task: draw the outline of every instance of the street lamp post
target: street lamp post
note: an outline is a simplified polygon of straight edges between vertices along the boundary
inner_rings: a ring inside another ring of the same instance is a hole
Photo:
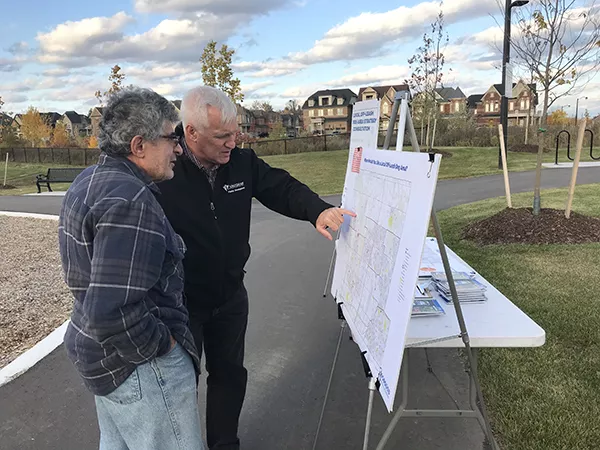
[[[504,39],[503,52],[502,77],[502,83],[501,112],[501,116],[500,120],[503,128],[503,135],[504,147],[508,150],[508,96],[507,87],[510,89],[510,94],[512,94],[512,82],[511,86],[507,86],[507,67],[510,60],[510,45],[511,23],[511,13],[513,7],[520,7],[529,3],[529,0],[506,0],[505,11]],[[498,168],[503,169],[502,162],[501,147],[499,147],[498,162]]]
[[[578,108],[579,100],[582,98],[586,100],[589,98],[586,95],[585,97],[577,98],[576,103],[575,120],[575,126],[577,126],[578,116]]]

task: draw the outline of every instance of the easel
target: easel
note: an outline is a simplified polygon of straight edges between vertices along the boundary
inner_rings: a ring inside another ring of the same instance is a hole
[[[451,268],[436,213],[432,208],[431,219],[444,268],[447,277],[460,330],[460,334],[407,345],[405,349],[461,338],[467,354],[470,369],[469,374],[469,397],[471,409],[463,410],[406,410],[408,399],[408,353],[406,349],[402,364],[401,377],[401,384],[402,400],[375,450],[383,450],[397,425],[401,417],[450,417],[473,418],[477,419],[486,437],[488,444],[492,450],[500,450],[493,436],[480,385],[477,369],[476,351],[471,349],[470,340],[452,274]],[[400,92],[396,94],[383,148],[385,150],[389,149],[394,130],[394,126],[400,109],[400,118],[398,126],[398,142],[402,142],[407,126],[409,133],[413,150],[419,153],[420,149],[409,108],[407,94]],[[378,382],[371,372],[363,353],[361,356],[365,374],[368,379],[369,396],[363,445],[363,450],[368,450],[371,424],[372,411],[375,392],[379,387]],[[312,449],[315,450],[331,386],[346,323],[340,305],[338,305],[338,316],[341,321],[341,329],[315,438]],[[334,247],[323,296],[326,297],[335,258],[336,252]]]

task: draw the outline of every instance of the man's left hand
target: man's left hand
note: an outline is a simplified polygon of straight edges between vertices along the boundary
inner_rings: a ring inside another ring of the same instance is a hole
[[[348,215],[352,217],[356,217],[356,213],[345,209],[332,207],[323,211],[316,220],[316,227],[317,231],[328,239],[333,240],[332,235],[326,230],[328,228],[334,231],[338,230],[344,220],[343,215]]]

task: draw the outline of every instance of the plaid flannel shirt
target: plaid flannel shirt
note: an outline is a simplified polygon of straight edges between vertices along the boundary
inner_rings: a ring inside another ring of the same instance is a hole
[[[66,283],[75,297],[71,320],[65,336],[67,353],[89,389],[96,395],[106,395],[117,387],[140,365],[167,353],[171,347],[170,336],[174,337],[191,355],[199,372],[199,358],[188,324],[188,315],[183,296],[183,259],[185,248],[183,241],[173,230],[155,197],[159,192],[157,187],[141,169],[125,158],[115,158],[102,154],[98,164],[87,169],[77,178],[65,196],[59,220],[59,244]]]

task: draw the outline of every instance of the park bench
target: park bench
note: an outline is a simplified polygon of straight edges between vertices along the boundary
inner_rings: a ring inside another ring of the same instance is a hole
[[[38,189],[38,193],[41,193],[41,184],[46,184],[49,192],[53,192],[50,186],[50,183],[69,183],[73,182],[78,175],[85,169],[83,168],[49,168],[46,175],[40,174],[36,176],[36,184]]]

